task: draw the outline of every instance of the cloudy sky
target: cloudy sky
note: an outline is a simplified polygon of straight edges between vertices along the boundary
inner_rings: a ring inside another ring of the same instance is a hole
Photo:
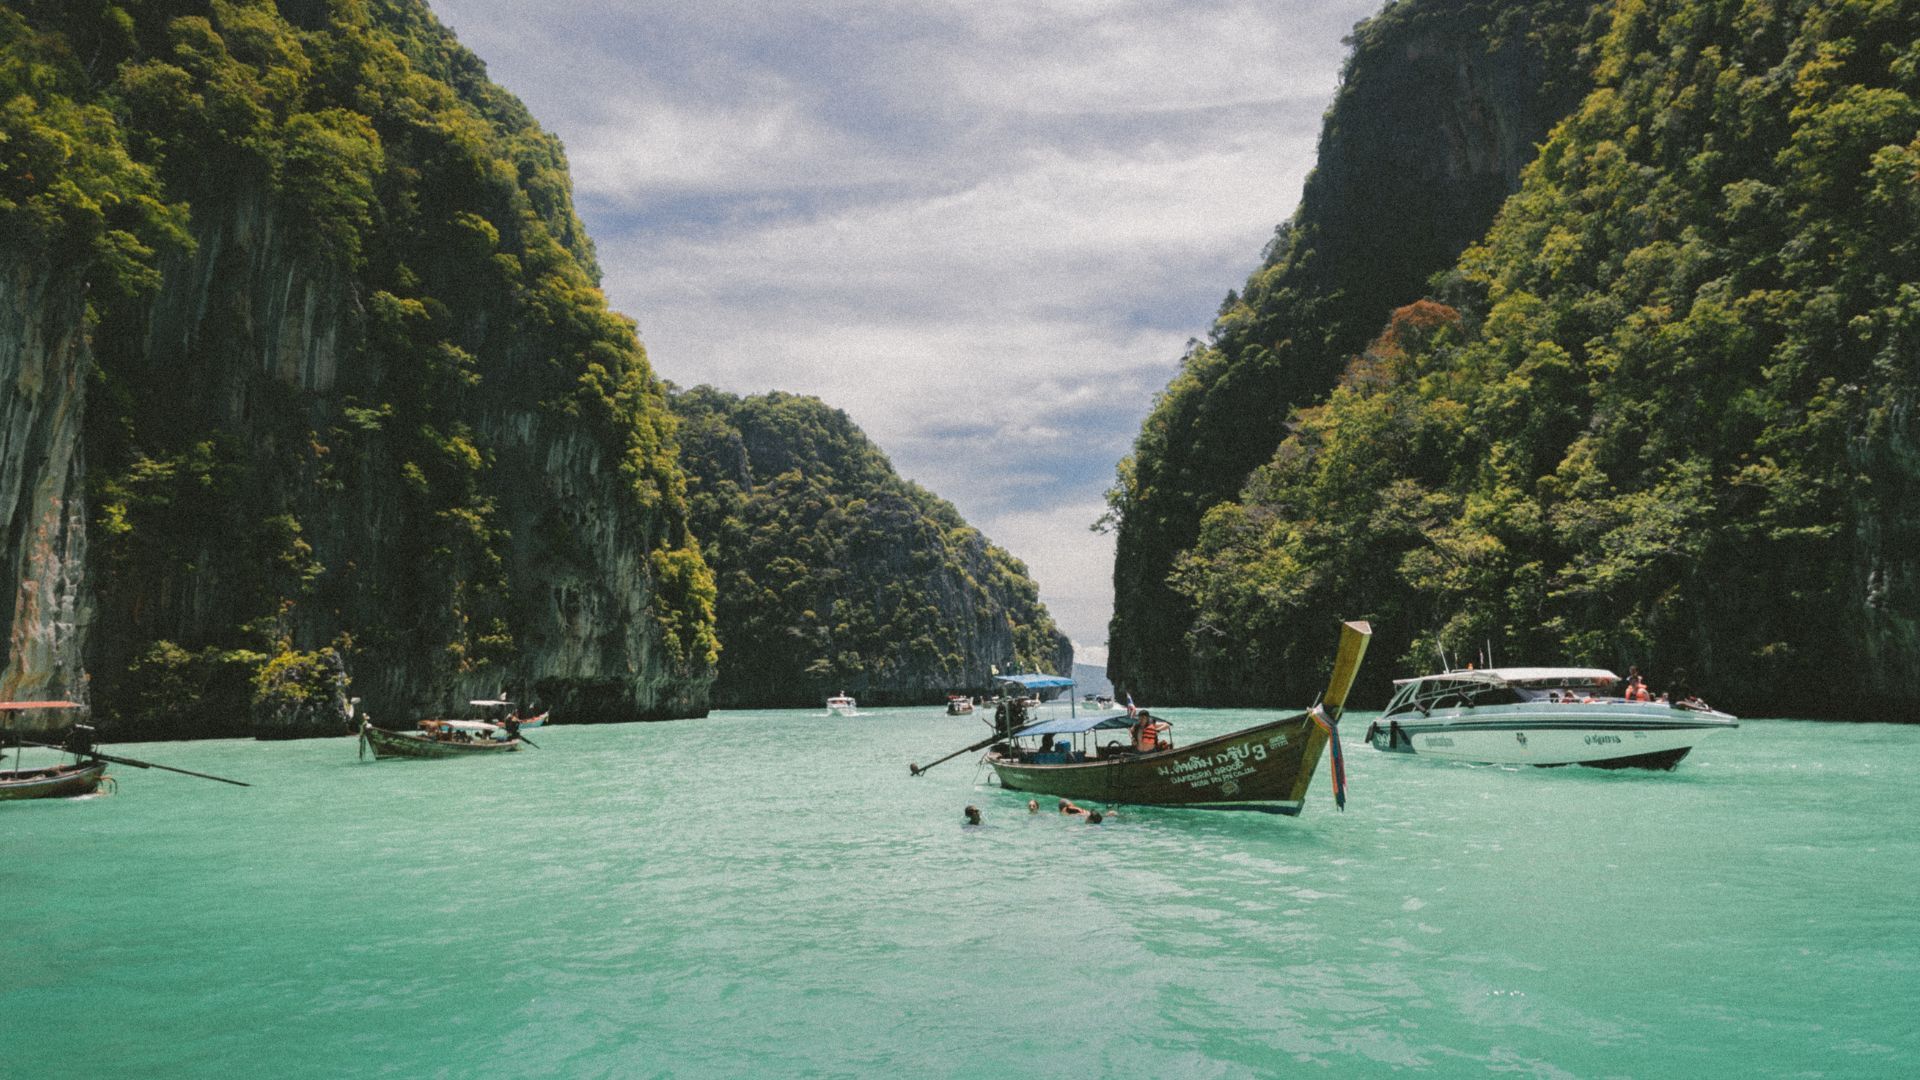
[[[578,208],[597,246],[611,305],[635,318],[657,371],[684,387],[706,382],[742,394],[778,389],[816,395],[849,413],[905,475],[955,503],[965,517],[1026,562],[1082,662],[1104,663],[1113,538],[1090,531],[1118,462],[1191,337],[1203,337],[1223,294],[1241,284],[1275,227],[1295,206],[1353,24],[1378,9],[1381,0],[696,0],[430,0],[441,18],[568,148]]]

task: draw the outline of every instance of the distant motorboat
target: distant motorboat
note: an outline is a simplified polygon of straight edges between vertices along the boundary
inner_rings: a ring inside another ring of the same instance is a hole
[[[971,698],[965,695],[949,695],[946,707],[946,714],[951,716],[968,715],[974,711],[974,705]]]
[[[826,702],[827,708],[831,714],[843,716],[854,715],[857,711],[857,704],[854,698],[844,692],[828,698]]]
[[[1452,670],[1394,682],[1398,690],[1381,716],[1369,727],[1365,739],[1378,750],[1473,763],[1544,766],[1583,765],[1604,768],[1672,769],[1700,740],[1716,732],[1739,727],[1736,718],[1692,699],[1676,702],[1632,700],[1608,693],[1621,679],[1606,669],[1541,667]]]

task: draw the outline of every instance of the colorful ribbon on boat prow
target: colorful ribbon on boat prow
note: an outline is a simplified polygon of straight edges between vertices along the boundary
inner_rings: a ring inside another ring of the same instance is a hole
[[[1316,704],[1310,711],[1311,718],[1328,733],[1331,750],[1331,766],[1333,785],[1337,808],[1343,812],[1346,801],[1346,778],[1342,749],[1337,729],[1338,719],[1329,715],[1321,704]]]

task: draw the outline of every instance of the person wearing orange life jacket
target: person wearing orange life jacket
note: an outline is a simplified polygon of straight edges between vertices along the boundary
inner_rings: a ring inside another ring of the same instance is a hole
[[[1632,665],[1621,696],[1627,701],[1632,702],[1651,701],[1651,696],[1644,679],[1636,665]]]
[[[1169,724],[1152,716],[1147,710],[1142,709],[1137,713],[1132,731],[1136,751],[1145,753],[1172,747]]]

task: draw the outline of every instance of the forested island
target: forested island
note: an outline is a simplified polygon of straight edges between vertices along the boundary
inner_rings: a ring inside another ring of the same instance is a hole
[[[1116,683],[1160,700],[1255,704],[1309,698],[1328,616],[1372,618],[1377,637],[1360,700],[1383,701],[1387,681],[1492,649],[1502,662],[1637,664],[1659,680],[1686,678],[1728,707],[1761,713],[1909,719],[1920,696],[1915,328],[1920,316],[1920,8],[1859,2],[1527,4],[1401,0],[1361,27],[1300,208],[1155,405],[1109,498],[1120,537],[1110,671]]]
[[[680,427],[693,524],[717,583],[718,631],[723,648],[713,698],[718,707],[814,706],[843,689],[866,705],[942,703],[948,691],[984,692],[994,671],[1072,672],[1072,645],[1055,626],[1023,564],[966,523],[952,505],[896,474],[884,454],[841,412],[814,398],[778,393],[740,397],[703,387],[670,396]]]
[[[721,594],[696,534],[675,417],[629,319],[607,309],[592,245],[574,211],[563,149],[418,0],[23,0],[0,9],[0,513],[0,696],[83,699],[114,739],[342,734],[347,695],[391,723],[502,693],[547,704],[567,723],[704,715],[719,671]],[[799,547],[787,553],[826,624],[813,680],[853,679],[908,696],[914,672],[944,683],[1006,656],[1066,658],[1030,580],[924,491],[849,487],[818,477],[840,497],[930,521],[953,550],[934,553],[980,583],[893,607],[867,573],[892,572],[888,561],[813,566]],[[807,518],[812,503],[770,507],[763,488],[731,508],[785,521]],[[911,630],[894,652],[872,651],[872,634]],[[811,499],[813,476],[788,487],[776,468],[773,491]],[[738,597],[724,611],[752,612],[755,597]],[[722,516],[705,523],[719,537],[735,526]],[[758,624],[741,622],[748,657]]]

